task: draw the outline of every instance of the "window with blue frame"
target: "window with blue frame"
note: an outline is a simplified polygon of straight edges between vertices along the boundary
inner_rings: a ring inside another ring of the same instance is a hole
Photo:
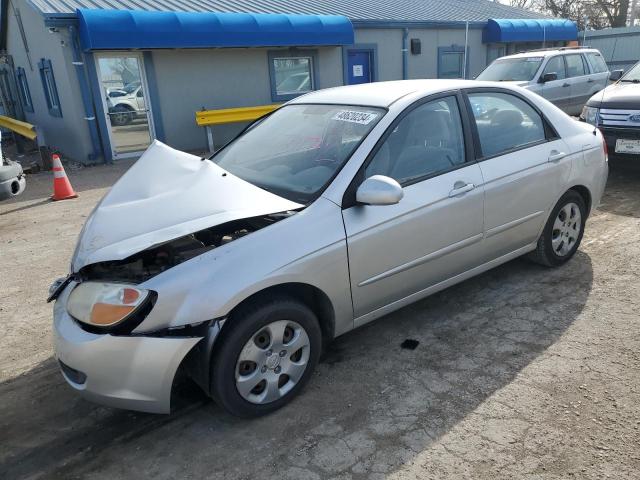
[[[286,51],[272,51],[268,52],[269,69],[272,100],[276,102],[289,100],[298,96],[316,89],[317,75],[317,55],[316,51],[297,51],[293,52],[284,50]]]
[[[52,116],[62,117],[61,107],[53,71],[51,61],[47,59],[42,59],[38,64],[46,100],[49,112]]]
[[[447,47],[438,47],[438,78],[451,79],[460,79],[468,76],[469,52],[469,47],[467,47],[467,52],[466,69],[464,68],[465,60],[465,50],[464,46],[459,46],[454,45]]]
[[[24,111],[29,112],[34,112],[33,104],[29,87],[26,76],[25,71],[21,66],[16,69],[16,77],[19,89],[22,106]]]

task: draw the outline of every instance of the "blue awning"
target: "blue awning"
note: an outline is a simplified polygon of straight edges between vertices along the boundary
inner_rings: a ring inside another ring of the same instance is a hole
[[[152,49],[235,47],[317,46],[328,45],[349,45],[354,43],[353,26],[347,17],[335,15],[304,15],[236,13],[144,11],[87,9],[78,9],[80,38],[83,50]]]
[[[576,24],[573,21],[565,19],[489,19],[487,24],[483,32],[483,43],[498,43],[521,42],[537,41],[541,42],[546,41],[564,41],[577,40],[578,33]]]

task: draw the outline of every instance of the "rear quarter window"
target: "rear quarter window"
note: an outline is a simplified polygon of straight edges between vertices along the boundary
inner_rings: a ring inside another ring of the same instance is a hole
[[[593,53],[586,53],[585,55],[586,57],[592,72],[595,73],[600,73],[608,71],[608,68],[604,59],[600,53],[591,52]]]

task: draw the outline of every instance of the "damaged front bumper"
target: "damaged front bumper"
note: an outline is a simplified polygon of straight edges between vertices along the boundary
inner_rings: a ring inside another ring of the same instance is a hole
[[[126,336],[116,336],[108,334],[96,334],[84,331],[67,312],[66,305],[69,295],[75,284],[71,282],[59,295],[54,306],[54,325],[53,334],[55,355],[61,365],[62,374],[68,383],[84,397],[94,402],[109,406],[153,413],[170,413],[171,388],[175,374],[183,359],[196,344],[205,337],[157,336],[136,335]]]

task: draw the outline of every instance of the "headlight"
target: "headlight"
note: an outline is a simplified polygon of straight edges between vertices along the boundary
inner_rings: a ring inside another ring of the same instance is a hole
[[[67,310],[70,315],[80,322],[97,327],[108,328],[116,326],[130,317],[142,306],[149,295],[149,291],[131,285],[94,282],[85,282],[80,284],[71,292],[67,305]]]
[[[594,107],[584,106],[580,118],[587,123],[597,126],[598,122],[598,117],[599,109]]]

